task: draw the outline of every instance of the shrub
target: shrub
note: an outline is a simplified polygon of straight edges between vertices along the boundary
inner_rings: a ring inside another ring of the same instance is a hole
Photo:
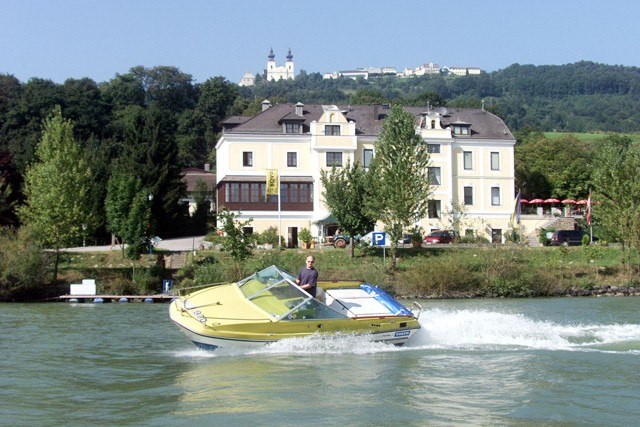
[[[313,237],[310,231],[306,228],[302,228],[299,233],[298,236],[299,240],[307,244],[310,244],[313,239]]]
[[[181,269],[176,274],[176,279],[179,283],[178,287],[196,286],[231,281],[231,277],[228,271],[229,267],[220,262],[214,255],[208,254],[194,259],[194,261]]]
[[[473,265],[460,256],[447,254],[435,257],[431,257],[423,263],[416,265],[402,275],[402,279],[396,287],[398,292],[406,296],[425,295],[430,295],[434,297],[450,297],[458,294],[472,291],[480,287],[480,281],[478,276],[474,271]]]
[[[142,295],[160,292],[162,289],[161,268],[153,267],[149,269],[139,268],[134,270],[132,277],[132,281],[135,287],[136,291],[135,293]]]
[[[52,291],[47,275],[52,270],[53,264],[53,258],[52,253],[44,251],[28,227],[23,227],[17,231],[6,228],[0,229],[0,301],[17,300],[30,300],[44,298]]]
[[[128,278],[122,277],[118,277],[110,282],[108,285],[103,288],[104,292],[109,293],[116,295],[134,295],[138,294],[138,289],[137,285]]]
[[[230,281],[228,268],[219,263],[211,263],[209,264],[204,264],[197,267],[194,272],[194,279],[195,285],[203,285],[226,282]]]
[[[418,226],[414,226],[408,230],[411,238],[411,242],[414,243],[422,243],[424,238],[424,232],[422,228]]]
[[[550,244],[550,240],[547,236],[548,231],[549,232],[556,231],[553,229],[547,229],[541,228],[540,230],[539,228],[538,238],[539,242],[544,246],[548,246]]]
[[[283,265],[284,259],[283,254],[279,251],[265,251],[258,257],[258,262],[256,267],[257,271],[262,270],[272,265],[276,265],[284,269]]]
[[[259,244],[271,244],[275,246],[278,244],[278,229],[273,226],[268,228],[261,233],[258,233],[257,240]]]
[[[482,244],[488,244],[491,242],[486,237],[482,236],[462,236],[458,238],[459,243]]]
[[[203,240],[204,240],[211,243],[215,245],[220,243],[220,245],[224,242],[225,236],[221,235],[216,232],[217,233],[211,233],[207,234]]]

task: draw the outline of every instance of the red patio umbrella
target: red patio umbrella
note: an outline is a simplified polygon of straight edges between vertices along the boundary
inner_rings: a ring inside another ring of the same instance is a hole
[[[520,203],[525,203],[523,204],[529,203],[529,200],[527,199],[522,198],[521,200],[520,198]]]
[[[545,201],[541,199],[536,198],[536,199],[531,200],[530,199],[529,204],[535,204],[544,203]]]
[[[560,202],[563,204],[576,204],[576,201],[573,199],[565,199]]]
[[[577,203],[575,204],[580,205],[586,205],[588,203],[587,200],[579,200],[575,202]]]
[[[561,201],[559,200],[554,198],[550,198],[545,200],[544,199],[544,203],[555,204],[553,203],[558,203]]]

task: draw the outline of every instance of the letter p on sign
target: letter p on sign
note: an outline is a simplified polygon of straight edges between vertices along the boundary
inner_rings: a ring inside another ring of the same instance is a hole
[[[385,238],[386,236],[384,232],[374,232],[376,233],[372,233],[372,242],[374,246],[384,246],[385,242]]]

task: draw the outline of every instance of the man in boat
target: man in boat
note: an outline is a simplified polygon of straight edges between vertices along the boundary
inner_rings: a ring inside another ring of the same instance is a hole
[[[318,271],[314,267],[314,263],[315,259],[313,255],[309,255],[306,260],[306,265],[301,268],[296,279],[296,282],[300,288],[304,289],[304,290],[315,298],[316,296],[316,292],[318,276]]]

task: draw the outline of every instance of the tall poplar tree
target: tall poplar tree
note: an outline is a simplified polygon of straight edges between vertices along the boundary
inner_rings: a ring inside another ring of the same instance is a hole
[[[18,210],[24,223],[32,227],[38,237],[45,246],[55,250],[55,259],[53,280],[56,281],[59,261],[60,249],[78,241],[85,235],[89,234],[94,225],[91,210],[91,171],[78,144],[73,136],[73,123],[63,118],[58,106],[52,116],[45,120],[42,138],[36,150],[36,162],[27,168],[25,179],[25,188],[26,204]]]
[[[129,217],[132,216],[132,207],[133,201],[137,194],[142,190],[140,181],[134,177],[127,171],[116,164],[109,179],[107,194],[105,201],[106,221],[106,229],[115,236],[120,242],[124,254],[124,243],[132,243],[125,240],[130,230],[129,223]],[[140,240],[145,236],[140,234],[136,240]]]
[[[392,259],[392,269],[396,268],[396,256],[397,243],[406,229],[415,222],[426,216],[430,190],[430,180],[428,174],[429,156],[426,145],[416,131],[413,115],[405,111],[399,106],[394,106],[384,122],[377,142],[375,155],[371,166],[373,197],[369,198],[368,205],[374,217],[385,224],[385,230],[389,236],[391,244],[390,254]]]

